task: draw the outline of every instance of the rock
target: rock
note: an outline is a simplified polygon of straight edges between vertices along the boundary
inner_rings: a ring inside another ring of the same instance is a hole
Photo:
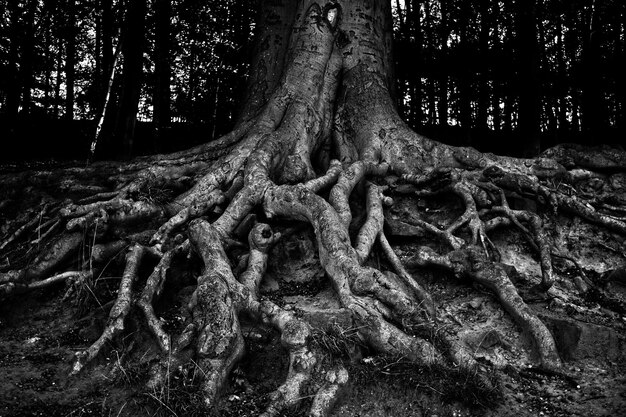
[[[542,310],[538,315],[552,333],[554,337],[557,349],[561,357],[565,361],[572,361],[590,358],[611,361],[615,362],[626,359],[626,336],[619,333],[610,327],[578,321],[571,319],[554,316]]]

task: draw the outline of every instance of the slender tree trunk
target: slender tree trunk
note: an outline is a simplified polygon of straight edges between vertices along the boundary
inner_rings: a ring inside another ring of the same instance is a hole
[[[491,56],[489,46],[489,30],[491,27],[491,21],[490,0],[480,0],[479,5],[480,26],[478,43],[479,45],[479,55],[480,63],[478,67],[479,72],[478,77],[479,82],[478,89],[477,111],[476,112],[475,126],[478,130],[479,134],[488,131],[488,122],[490,90],[489,85],[490,72],[493,64],[490,60]]]
[[[44,46],[45,50],[44,54],[45,70],[44,90],[43,107],[47,116],[50,110],[52,74],[54,66],[54,61],[52,51],[53,44],[51,30],[52,32],[52,15],[53,11],[46,7],[45,12],[45,23],[44,21],[45,31]]]
[[[127,159],[131,157],[133,151],[135,128],[142,82],[143,64],[143,56],[145,37],[145,17],[147,10],[146,0],[134,0],[128,5],[123,36],[122,51],[124,61],[122,72],[122,86],[114,134],[115,140],[119,145],[117,150],[122,158]]]
[[[517,26],[518,30],[517,41],[518,82],[519,92],[518,131],[523,143],[523,154],[529,157],[537,155],[541,150],[540,135],[540,88],[538,76],[539,64],[539,50],[537,36],[537,0],[517,0]]]
[[[413,126],[419,129],[423,124],[423,112],[422,108],[423,96],[423,89],[422,80],[424,64],[422,49],[423,49],[424,39],[421,17],[421,5],[422,1],[414,0],[406,1],[407,8],[406,23],[405,31],[409,36],[412,46],[410,54],[411,58],[408,66],[410,75],[409,80],[412,92],[410,103],[410,111]]]
[[[438,106],[439,126],[442,128],[448,128],[448,123],[449,111],[448,107],[449,81],[448,64],[449,60],[448,51],[448,40],[449,32],[448,21],[449,21],[447,0],[440,1],[440,8],[441,20],[439,32],[440,44],[440,52],[441,54],[439,58],[441,65],[438,69],[440,74],[439,83],[439,101]]]
[[[31,0],[26,6],[24,18],[23,40],[21,44],[21,61],[20,68],[22,84],[22,112],[26,115],[30,115],[32,111],[32,92],[34,77],[34,72],[33,63],[35,56],[35,21],[38,2],[34,0]]]
[[[567,81],[567,72],[565,64],[565,53],[563,19],[560,14],[557,18],[557,57],[555,81],[555,88],[554,90],[556,94],[555,101],[555,105],[557,109],[557,121],[558,125],[557,140],[559,141],[564,137],[566,137],[569,131],[569,124],[567,118],[567,113],[569,106],[567,102],[567,97],[569,94],[569,87]]]
[[[65,33],[66,53],[65,68],[66,80],[65,115],[65,120],[73,120],[74,114],[74,109],[75,95],[74,91],[75,85],[76,63],[76,37],[77,33],[76,26],[76,9],[75,0],[66,0],[66,20]]]
[[[94,158],[98,147],[102,148],[103,146],[100,139],[103,134],[104,125],[107,115],[107,109],[110,109],[110,102],[116,75],[116,71],[119,58],[121,54],[121,44],[119,44],[114,55],[114,59],[103,99],[100,114],[97,120],[94,135],[89,152],[88,162],[91,162]]]
[[[622,132],[626,132],[626,79],[622,76],[618,76],[617,80],[619,91],[619,101],[620,109],[617,116],[619,126]],[[618,66],[622,70],[618,73],[623,75],[626,71],[626,7],[622,7],[620,38],[621,40],[621,59]]]
[[[112,69],[114,57],[113,44],[114,31],[113,26],[113,17],[112,0],[100,0],[101,28],[101,60],[100,83],[101,87],[99,96],[100,102],[104,101],[104,98]]]
[[[470,52],[472,41],[470,38],[471,6],[467,3],[462,2],[458,7],[460,7],[459,14],[459,38],[458,51],[455,57],[454,66],[456,70],[457,80],[456,78],[459,93],[458,102],[458,118],[462,132],[463,137],[462,142],[465,146],[473,146],[472,130],[474,126],[474,120],[472,108],[472,99],[475,97],[472,82],[476,73],[476,65],[470,61],[471,52]]]
[[[600,50],[600,45],[602,41],[602,29],[600,25],[599,17],[598,4],[596,0],[592,0],[585,14],[585,29],[582,34],[583,38],[582,64],[583,72],[582,121],[584,133],[588,136],[587,140],[592,140],[594,134],[598,134],[605,128],[606,124],[605,116],[606,114],[606,106],[603,98],[604,94],[604,87],[602,83],[602,74],[603,62]]]
[[[426,86],[426,91],[428,106],[428,116],[426,122],[428,126],[433,127],[438,124],[437,106],[438,92],[438,81],[433,68],[432,55],[428,60],[424,59],[425,75],[427,79]],[[425,52],[428,50],[434,50],[436,47],[436,36],[433,36],[434,32],[433,31],[436,26],[433,22],[432,4],[430,0],[426,0],[424,3],[424,20],[423,41]]]
[[[61,90],[63,67],[63,50],[62,39],[58,37],[57,42],[57,53],[55,59],[55,77],[54,98],[53,113],[55,119],[59,119],[61,104]]]
[[[9,44],[9,61],[7,67],[7,92],[6,105],[4,111],[10,124],[16,120],[18,114],[20,103],[20,97],[21,87],[20,74],[18,66],[19,62],[20,51],[19,47],[22,34],[21,13],[18,2],[8,2],[10,21],[10,34],[11,38]],[[13,128],[9,127],[10,131]]]
[[[170,121],[170,82],[171,72],[169,55],[170,57],[170,0],[158,0],[155,2],[156,20],[155,61],[155,81],[153,105],[154,146],[153,151],[158,151],[163,137],[163,131],[168,128]]]

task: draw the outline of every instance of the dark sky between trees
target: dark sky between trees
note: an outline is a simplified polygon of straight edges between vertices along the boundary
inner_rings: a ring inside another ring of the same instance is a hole
[[[126,158],[142,154],[173,151],[210,140],[228,132],[236,121],[238,105],[245,92],[248,61],[252,53],[256,9],[254,1],[140,0],[0,0],[0,136],[15,146],[0,153],[0,160],[47,159],[84,159],[90,157],[90,146],[97,135],[96,158]],[[625,131],[625,53],[626,3],[620,0],[444,0],[394,1],[397,102],[404,119],[418,132],[447,143],[474,146],[480,150],[517,155],[532,155],[556,143],[618,144]]]

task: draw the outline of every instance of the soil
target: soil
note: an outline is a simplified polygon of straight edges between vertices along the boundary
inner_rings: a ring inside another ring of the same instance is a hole
[[[347,361],[352,380],[336,405],[333,416],[440,416],[626,416],[626,285],[608,277],[626,263],[625,238],[573,218],[561,217],[553,229],[563,231],[554,237],[576,258],[593,287],[589,286],[570,261],[555,261],[558,283],[547,293],[536,290],[541,272],[530,248],[518,233],[508,228],[495,233],[492,238],[502,253],[503,261],[516,267],[516,284],[523,297],[553,333],[564,364],[562,373],[545,373],[533,367],[535,361],[528,340],[489,292],[473,283],[434,271],[410,271],[421,278],[437,302],[441,325],[456,335],[457,342],[471,349],[486,369],[492,369],[497,390],[481,390],[470,383],[476,376],[459,373],[448,375],[435,369],[425,369],[365,352]],[[185,416],[206,415],[193,369],[157,392],[146,390],[147,363],[157,355],[153,344],[138,320],[132,320],[127,333],[89,371],[69,378],[73,355],[97,339],[107,316],[106,296],[112,297],[111,288],[101,288],[101,307],[92,301],[88,310],[64,298],[66,288],[62,285],[45,291],[35,291],[0,303],[0,416]],[[287,372],[288,361],[277,332],[244,322],[247,354],[233,375],[229,386],[212,413],[221,416],[255,416],[261,413],[269,395],[282,381]],[[283,243],[289,276],[297,276],[299,259],[301,276],[288,283],[281,279],[280,264],[271,264],[263,291],[274,299],[301,312],[314,325],[333,313],[341,325],[341,310],[314,262],[314,248],[301,230]],[[402,259],[407,261],[421,237],[407,224],[417,209],[433,221],[450,215],[436,200],[424,207],[400,192],[389,214],[388,237]],[[184,319],[183,304],[192,287],[181,286],[179,293],[158,307],[167,327],[174,330]],[[300,409],[283,415],[301,415]],[[379,265],[382,261],[375,257],[369,261]]]

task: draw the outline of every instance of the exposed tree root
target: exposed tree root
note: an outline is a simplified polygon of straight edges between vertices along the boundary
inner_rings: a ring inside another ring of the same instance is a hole
[[[598,159],[585,159],[584,171],[573,172],[577,164],[562,165],[563,158],[576,162],[571,149],[556,152],[557,159],[520,160],[442,145],[415,134],[402,123],[394,109],[380,51],[365,37],[387,32],[382,27],[364,32],[348,20],[362,12],[342,9],[335,1],[322,8],[314,2],[299,18],[290,47],[291,58],[275,88],[253,115],[216,143],[169,155],[142,158],[125,165],[113,163],[60,171],[56,192],[73,196],[71,201],[15,219],[0,242],[0,254],[6,257],[25,250],[21,245],[35,241],[46,248],[22,263],[8,262],[0,273],[0,297],[94,277],[126,249],[123,274],[103,333],[88,349],[78,353],[71,373],[84,371],[123,333],[132,308],[139,307],[160,354],[146,384],[153,389],[164,386],[172,374],[183,372],[191,362],[201,375],[205,403],[211,408],[228,384],[231,372],[246,352],[240,321],[243,316],[277,328],[289,357],[289,370],[284,381],[273,394],[264,416],[273,416],[311,396],[310,416],[326,416],[349,377],[345,368],[312,343],[313,324],[264,296],[260,290],[271,247],[280,237],[265,223],[300,221],[313,227],[319,260],[361,343],[376,351],[426,365],[477,366],[471,355],[444,335],[437,335],[437,304],[422,281],[408,272],[385,235],[385,207],[394,203],[385,193],[384,177],[392,175],[413,185],[418,200],[451,195],[464,209],[456,219],[448,212],[445,225],[436,225],[425,217],[411,221],[429,237],[407,263],[422,268],[435,266],[469,278],[492,291],[509,314],[534,343],[540,367],[555,370],[562,366],[552,335],[522,299],[489,235],[497,226],[519,230],[538,254],[543,290],[555,284],[552,256],[568,257],[551,239],[550,222],[534,211],[512,208],[511,199],[531,199],[551,216],[563,210],[619,233],[626,233],[626,222],[614,213],[622,206],[611,201],[611,215],[587,202],[582,196],[565,194],[609,157],[611,169],[625,168],[613,152]],[[165,330],[155,306],[167,282],[175,259],[201,260],[183,329],[174,335]],[[50,173],[12,176],[8,188],[25,181],[35,187],[44,184]],[[381,250],[391,269],[383,272],[370,255]],[[68,265],[80,251],[86,252],[79,271]],[[346,27],[364,38],[335,30],[344,15]],[[0,208],[13,205],[17,191],[0,201]],[[247,246],[248,254],[235,259],[233,252]],[[358,205],[364,205],[364,217],[355,216]],[[366,50],[346,49],[350,41]],[[555,179],[571,187],[554,187]]]

